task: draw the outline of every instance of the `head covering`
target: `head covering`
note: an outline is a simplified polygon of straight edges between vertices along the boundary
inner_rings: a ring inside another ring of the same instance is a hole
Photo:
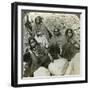
[[[35,19],[35,23],[37,19],[39,19],[41,23],[43,18],[41,16],[37,16]]]

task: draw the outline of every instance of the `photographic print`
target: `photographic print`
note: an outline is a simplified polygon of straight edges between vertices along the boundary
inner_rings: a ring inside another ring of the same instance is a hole
[[[24,10],[22,12],[22,16],[24,16],[22,21],[23,25],[22,27],[23,37],[22,35],[23,41],[23,54],[22,52],[23,60],[23,77],[48,76],[56,76],[71,75],[80,75],[80,14],[62,13],[64,12],[60,13],[53,12],[53,13],[29,11]],[[71,68],[71,70],[69,69],[68,71],[68,68]],[[72,65],[72,64],[76,64],[77,65]],[[70,62],[70,66],[68,66],[69,64]],[[23,15],[24,14],[25,12],[25,15]]]
[[[12,71],[16,72],[12,74],[12,86],[29,86],[42,85],[59,84],[70,83],[87,82],[87,65],[86,67],[87,61],[87,48],[84,47],[87,46],[86,34],[87,30],[86,22],[87,16],[86,17],[87,12],[84,10],[87,10],[87,7],[73,6],[68,6],[64,7],[63,5],[40,4],[42,5],[37,4],[23,3],[13,3],[12,6],[12,16],[12,23],[16,23],[12,25],[15,26],[12,33],[12,37],[14,38],[15,43],[16,43],[14,48],[14,42],[12,45],[14,54],[16,59],[11,60],[13,64],[12,67]]]

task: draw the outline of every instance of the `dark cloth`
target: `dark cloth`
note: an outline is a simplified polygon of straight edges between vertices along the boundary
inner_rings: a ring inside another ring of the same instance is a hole
[[[24,73],[24,77],[27,77],[32,76],[31,71],[32,60],[31,56],[29,52],[26,52],[23,56],[23,61],[27,63],[26,64],[24,68],[25,69]]]
[[[30,30],[32,31],[32,26],[31,22],[27,21],[25,24],[25,27]]]
[[[56,45],[56,44],[60,47],[61,47],[67,42],[65,36],[64,35],[61,35],[57,36],[53,36],[50,40],[50,47],[52,45]]]
[[[55,45],[51,45],[49,48],[49,52],[53,59],[58,59],[58,55],[60,55],[60,49],[58,45],[57,44]]]
[[[38,46],[37,51],[33,51],[32,49],[32,53],[29,52],[24,54],[24,63],[25,61],[27,63],[27,67],[25,68],[24,75],[26,77],[28,77],[31,76],[29,77],[33,76],[34,71],[38,69],[40,66],[44,66],[44,67],[48,68],[48,64],[49,65],[51,61],[47,53],[46,54],[46,50],[44,53],[44,49],[39,47]],[[36,55],[37,52],[38,55]],[[35,54],[35,52],[36,52],[36,53]]]
[[[29,52],[26,52],[23,57],[24,62],[28,63],[28,62],[32,63],[31,57]]]
[[[37,56],[38,60],[38,64],[41,66],[45,66],[44,67],[48,68],[48,64],[49,65],[51,61],[49,57],[50,56],[45,55],[44,56],[38,57]]]
[[[60,55],[64,58],[65,58],[70,61],[76,53],[76,52],[75,48],[73,44],[69,42],[67,42],[62,48],[62,55]]]

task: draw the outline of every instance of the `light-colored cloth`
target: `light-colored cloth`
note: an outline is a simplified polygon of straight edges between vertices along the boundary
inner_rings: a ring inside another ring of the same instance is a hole
[[[72,59],[69,63],[69,65],[66,71],[65,75],[79,75],[80,73],[80,53],[77,53]]]
[[[48,67],[48,68],[52,75],[59,75],[57,76],[61,75],[65,75],[64,74],[67,68],[69,63],[66,59],[62,58],[58,59],[53,61],[55,62],[51,62]]]
[[[49,35],[47,27],[42,23],[41,24],[37,24],[39,25],[35,24],[33,25],[32,30],[32,34],[35,35],[39,30],[41,32],[45,35],[47,39],[49,39]]]
[[[39,77],[46,76],[50,76],[50,72],[48,71],[49,70],[44,67],[39,67],[34,73],[34,77],[38,77],[41,76]]]
[[[35,38],[40,45],[45,47],[48,48],[49,44],[48,40],[47,39],[45,36],[46,35],[39,36],[39,38],[36,34],[35,37]]]

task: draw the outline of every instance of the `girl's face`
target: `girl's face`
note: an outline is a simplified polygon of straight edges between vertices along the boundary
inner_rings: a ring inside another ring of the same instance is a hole
[[[36,24],[40,24],[40,19],[38,18],[36,18],[35,22]]]
[[[36,42],[32,39],[30,42],[32,48],[33,46],[33,49],[36,45]]]
[[[68,30],[68,37],[71,37],[73,34],[71,30]]]
[[[42,32],[38,31],[37,34],[38,37],[43,35]]]
[[[60,33],[58,29],[55,29],[54,31],[54,35],[58,36]]]

